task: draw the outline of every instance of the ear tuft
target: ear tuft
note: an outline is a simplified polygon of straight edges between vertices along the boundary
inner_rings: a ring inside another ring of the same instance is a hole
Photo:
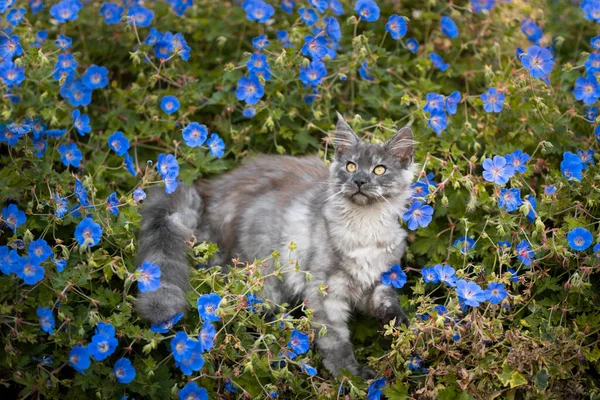
[[[342,115],[337,111],[338,121],[336,125],[335,135],[336,155],[341,155],[351,148],[358,145],[362,141],[354,132],[351,127],[347,124]]]
[[[404,164],[408,164],[412,162],[414,154],[414,146],[416,142],[414,140],[412,131],[410,127],[404,127],[397,131],[392,138],[387,141],[384,145],[386,149],[396,157]]]

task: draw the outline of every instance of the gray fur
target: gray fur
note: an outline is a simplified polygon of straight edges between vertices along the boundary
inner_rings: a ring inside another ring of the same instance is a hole
[[[278,304],[305,301],[314,309],[315,323],[327,326],[327,333],[316,341],[326,369],[337,375],[342,368],[368,379],[375,375],[368,367],[360,366],[355,359],[347,323],[353,310],[359,310],[375,316],[381,323],[388,323],[395,318],[397,323],[407,323],[406,318],[399,306],[395,289],[381,284],[381,274],[400,261],[404,250],[406,233],[400,226],[399,219],[405,210],[414,173],[412,161],[414,144],[411,130],[403,127],[384,145],[364,143],[338,114],[339,120],[336,129],[336,156],[328,170],[317,157],[264,156],[251,159],[243,166],[213,180],[197,182],[194,187],[181,187],[172,195],[157,193],[150,195],[143,216],[138,263],[148,260],[161,266],[161,286],[158,291],[140,294],[137,306],[138,313],[156,323],[185,310],[188,273],[186,254],[186,239],[195,236],[197,240],[216,242],[219,246],[219,254],[213,265],[224,265],[238,257],[245,260],[263,259],[278,249],[281,254],[280,263],[290,270],[288,244],[293,241],[299,246],[291,257],[312,274],[312,280],[308,283],[303,272],[284,272],[282,282],[275,278],[268,278],[263,293],[264,297]],[[387,171],[381,176],[374,175],[373,168],[383,164]],[[328,286],[328,296],[321,295],[317,289],[322,283]],[[348,162],[354,162],[358,168],[353,174],[345,169]],[[273,271],[270,264],[266,273]]]

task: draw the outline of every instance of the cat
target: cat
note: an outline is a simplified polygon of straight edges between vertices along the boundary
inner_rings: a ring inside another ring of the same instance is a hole
[[[342,368],[365,379],[373,378],[375,374],[371,368],[360,365],[355,358],[347,324],[352,311],[357,310],[374,316],[384,325],[395,319],[395,324],[407,324],[407,318],[399,305],[396,290],[381,283],[381,275],[401,260],[405,245],[406,233],[399,222],[411,195],[411,185],[414,174],[413,160],[414,144],[412,130],[407,127],[401,129],[384,144],[369,144],[362,141],[339,114],[335,134],[335,157],[328,169],[318,157],[263,156],[252,158],[242,166],[215,179],[197,182],[193,187],[179,187],[171,196],[159,191],[149,196],[143,210],[143,217],[139,240],[138,265],[146,260],[161,266],[161,285],[155,292],[139,293],[136,308],[140,315],[154,322],[166,320],[187,308],[185,293],[188,289],[187,239],[217,243],[220,249],[211,265],[225,265],[235,258],[248,261],[267,258],[275,249],[281,252],[280,263],[290,270],[288,245],[293,241],[298,245],[291,258],[297,261],[302,271],[310,271],[313,280],[307,281],[303,272],[288,272],[283,274],[283,282],[273,276],[266,279],[262,296],[278,304],[305,301],[314,311],[315,329],[324,324],[328,330],[315,341],[326,368],[336,377]],[[321,283],[327,286],[327,295],[322,295],[317,289]],[[272,273],[272,262],[264,273]]]

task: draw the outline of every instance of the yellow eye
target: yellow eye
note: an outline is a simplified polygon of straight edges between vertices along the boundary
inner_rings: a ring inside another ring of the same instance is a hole
[[[380,166],[375,167],[373,171],[376,175],[382,175],[386,172],[386,168],[385,167],[380,165]]]
[[[352,173],[356,171],[357,169],[357,168],[356,164],[352,163],[353,162],[348,162],[346,166],[347,171]]]

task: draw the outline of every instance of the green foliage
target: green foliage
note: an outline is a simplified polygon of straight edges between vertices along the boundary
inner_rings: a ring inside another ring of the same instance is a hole
[[[267,398],[273,391],[282,399],[366,398],[368,384],[353,376],[329,377],[315,348],[283,365],[278,362],[294,328],[314,338],[326,331],[312,325],[311,310],[303,305],[281,305],[266,301],[250,309],[248,294],[260,294],[264,280],[285,274],[282,266],[271,276],[262,275],[262,260],[234,260],[234,268],[201,268],[219,250],[211,243],[192,243],[190,311],[168,334],[155,333],[133,310],[139,274],[135,272],[136,237],[141,219],[133,190],[164,185],[155,167],[158,153],[176,155],[183,184],[230,170],[251,155],[261,153],[332,155],[332,135],[338,110],[367,142],[382,143],[400,127],[411,123],[415,137],[418,180],[433,172],[433,181],[422,199],[436,210],[428,226],[410,232],[407,254],[402,266],[409,278],[398,299],[411,316],[410,327],[378,327],[372,319],[357,317],[352,327],[357,356],[389,381],[382,392],[390,399],[419,398],[456,399],[485,398],[579,398],[600,396],[600,305],[599,256],[592,248],[598,240],[600,173],[594,162],[587,165],[581,180],[568,180],[560,170],[563,153],[598,148],[593,122],[570,90],[583,72],[596,28],[572,2],[499,2],[487,13],[473,13],[468,2],[380,1],[381,17],[376,23],[357,19],[351,1],[342,1],[346,13],[338,18],[343,33],[335,59],[325,58],[327,72],[311,105],[304,100],[314,92],[299,80],[299,68],[311,62],[301,52],[305,36],[313,33],[295,14],[284,14],[276,1],[273,21],[265,24],[247,20],[241,4],[198,0],[179,18],[164,1],[146,5],[154,10],[153,26],[161,32],[181,32],[191,49],[190,59],[158,60],[153,46],[143,42],[150,30],[121,22],[108,26],[99,14],[101,2],[87,2],[73,22],[50,23],[49,5],[13,28],[24,50],[14,63],[25,68],[24,83],[10,90],[2,77],[3,102],[0,106],[3,121],[21,124],[38,117],[50,129],[68,130],[57,138],[46,136],[47,152],[38,159],[31,132],[12,144],[0,143],[0,196],[3,208],[15,203],[28,220],[12,232],[4,215],[0,243],[24,256],[32,240],[43,238],[52,246],[54,259],[68,261],[61,273],[50,260],[44,262],[45,278],[30,286],[13,273],[0,276],[0,375],[12,398],[178,398],[178,393],[190,379],[208,391],[210,398]],[[91,118],[91,134],[77,135],[72,120],[73,103],[60,94],[60,83],[51,77],[61,51],[52,43],[59,33],[73,38],[72,54],[79,63],[77,77],[93,64],[108,68],[108,87],[94,91],[92,103],[79,109]],[[216,292],[222,297],[214,349],[204,353],[205,365],[189,377],[176,368],[169,341],[181,330],[196,338],[203,324],[194,308],[199,295]],[[482,161],[517,150],[531,154],[525,173],[516,173],[507,185],[537,199],[537,208],[530,223],[528,205],[509,213],[498,205],[501,187],[482,179]],[[458,278],[475,282],[484,289],[492,282],[504,283],[509,295],[498,305],[486,302],[462,311],[455,288],[424,282],[420,269],[444,263],[454,266]],[[253,51],[251,39],[265,33],[272,44],[264,49],[273,77],[263,83],[265,92],[252,119],[243,116],[244,104],[236,99],[235,90]],[[544,31],[540,46],[553,45],[555,63],[547,84],[531,77],[514,53],[531,45],[520,29],[524,18],[532,18]],[[114,355],[78,373],[69,364],[69,353],[75,345],[88,345],[99,321],[113,324],[119,344]],[[448,127],[437,136],[428,125],[429,114],[422,110],[430,91],[449,96],[454,90],[462,93],[456,115],[448,115]],[[217,159],[205,146],[187,147],[180,131],[191,122],[199,122],[225,139],[225,156]],[[129,152],[137,174],[134,178],[106,142],[115,131],[122,131],[132,144]],[[74,237],[83,214],[102,227],[102,238],[96,246],[81,247]],[[130,358],[138,373],[130,384],[118,383],[112,369],[120,357]],[[493,86],[507,96],[501,113],[486,113],[481,95]],[[393,13],[406,16],[408,35],[397,42],[385,30],[386,19]],[[566,235],[577,226],[589,229],[594,239],[587,251],[574,250]],[[80,168],[61,164],[60,145],[76,143],[83,156]],[[50,307],[56,322],[53,335],[41,331],[36,309]],[[439,28],[442,15],[453,17],[460,35],[450,40]],[[159,106],[164,95],[176,95],[182,107],[168,116]],[[76,208],[75,178],[82,182],[92,207]],[[516,245],[525,240],[535,254],[529,266],[517,257]],[[453,243],[460,237],[472,237],[475,246],[464,255]],[[435,51],[451,66],[444,72],[434,68],[428,55]],[[40,49],[33,47],[36,32],[46,28],[49,40]],[[69,209],[63,217],[57,217],[56,196],[67,198]],[[287,30],[293,47],[283,48],[276,38],[277,30]],[[109,212],[107,197],[117,192],[119,215]],[[415,55],[405,48],[408,37],[418,40],[421,49]],[[301,367],[303,360],[318,369],[318,375],[310,378]],[[422,369],[410,370],[410,361],[417,354],[423,361]],[[366,60],[372,80],[361,79],[359,69]],[[448,312],[441,316],[433,307],[444,304]],[[556,194],[543,194],[548,185],[556,186]],[[512,247],[504,251],[497,242],[509,241]],[[509,268],[517,272],[518,281],[510,280]],[[9,94],[18,96],[19,103],[8,101]]]

